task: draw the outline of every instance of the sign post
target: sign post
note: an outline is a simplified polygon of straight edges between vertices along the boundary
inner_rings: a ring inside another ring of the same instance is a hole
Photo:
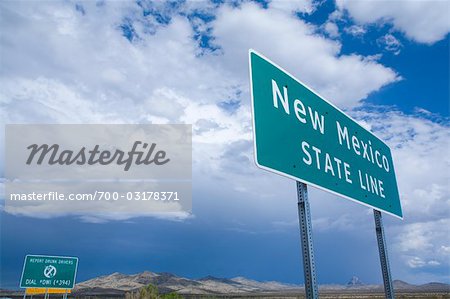
[[[78,257],[72,257],[51,256],[39,255],[27,255],[25,259],[20,284],[20,288],[32,289],[39,293],[39,288],[46,290],[45,291],[44,298],[48,297],[50,293],[65,293],[74,288],[77,268],[78,264]],[[25,291],[24,298],[26,297],[27,291]]]
[[[399,218],[403,217],[391,151],[383,141],[303,83],[274,63],[251,49],[249,53],[255,161],[258,167],[292,179],[297,180],[298,202],[305,281],[305,290],[308,298],[317,298],[318,294],[314,265],[310,214],[307,196],[307,184],[359,203],[374,209],[379,250],[387,298],[393,298],[393,290],[387,257],[386,246],[382,227],[380,210]]]
[[[379,252],[381,267],[383,279],[385,294],[386,299],[394,299],[395,297],[394,291],[390,269],[386,244],[381,212],[373,209],[374,214],[375,226],[376,231],[377,241]]]
[[[307,298],[318,298],[318,288],[315,270],[314,255],[312,235],[312,227],[311,222],[310,209],[308,200],[307,185],[298,181],[297,180],[298,209],[299,219],[301,238],[302,256],[304,268],[305,292]]]

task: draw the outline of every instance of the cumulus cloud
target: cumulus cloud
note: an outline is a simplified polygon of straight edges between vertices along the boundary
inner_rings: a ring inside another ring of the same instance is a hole
[[[364,35],[367,31],[363,26],[357,25],[352,25],[348,27],[343,28],[346,33],[356,37],[360,37]]]
[[[2,27],[12,26],[17,29],[5,31],[2,41],[3,55],[1,77],[2,88],[0,94],[2,120],[6,123],[134,123],[145,122],[166,123],[175,122],[192,123],[194,132],[194,166],[206,173],[226,171],[235,175],[243,165],[252,166],[251,129],[250,112],[248,96],[247,49],[253,47],[268,55],[309,84],[341,106],[356,106],[368,93],[398,79],[394,71],[378,63],[373,58],[356,55],[340,55],[340,43],[315,34],[317,29],[283,10],[275,9],[264,9],[257,4],[245,3],[238,7],[225,5],[217,8],[215,21],[210,24],[215,41],[222,49],[218,55],[199,55],[199,46],[194,38],[195,30],[188,20],[172,11],[166,12],[170,21],[163,25],[150,18],[139,18],[141,8],[132,3],[106,3],[101,6],[85,5],[82,13],[69,3],[47,4],[35,9],[30,5],[3,3]],[[140,38],[134,41],[127,39],[120,26],[127,17]],[[252,192],[244,180],[231,182],[237,190]],[[428,193],[430,189],[415,189],[415,198]],[[223,103],[238,103],[231,112]],[[439,202],[440,187],[435,187],[433,194]],[[394,128],[404,127],[400,121]],[[145,33],[149,26],[153,31]],[[239,149],[241,155],[233,155]],[[323,218],[322,223],[329,223]]]
[[[408,262],[407,261],[409,267],[414,268],[421,268],[427,265],[439,265],[439,263],[435,261],[429,261],[428,263],[419,257],[413,257],[409,259]]]
[[[188,123],[194,126],[194,143],[216,143],[220,145],[242,138],[250,138],[250,113],[247,107],[237,107],[237,113],[232,115],[216,104],[235,97],[237,82],[224,74],[208,61],[198,56],[199,47],[194,38],[194,30],[186,17],[172,16],[169,24],[159,24],[157,30],[144,34],[141,29],[135,29],[140,39],[130,40],[121,27],[125,19],[141,10],[136,3],[110,2],[97,6],[87,3],[81,14],[70,2],[45,3],[36,9],[30,4],[4,2],[1,16],[2,28],[15,28],[15,30],[6,30],[2,36],[2,66],[0,76],[0,110],[2,123]],[[137,215],[105,215],[97,216],[104,219],[122,219]],[[138,23],[151,27],[155,22],[153,17],[140,19]],[[34,215],[25,211],[15,211],[23,214]],[[4,160],[1,164],[3,173]]]
[[[402,43],[393,35],[389,33],[377,39],[378,43],[385,48],[385,50],[389,51],[396,55],[400,54],[402,46]]]
[[[288,13],[300,12],[309,14],[313,12],[316,8],[317,4],[312,0],[291,1],[289,0],[271,0],[269,3],[269,7],[272,8],[282,10]]]
[[[416,115],[406,115],[394,109],[382,109],[377,111],[369,110],[354,112],[356,118],[365,122],[373,131],[390,145],[394,159],[397,178],[403,210],[404,218],[403,223],[393,223],[390,227],[394,242],[393,248],[403,263],[409,267],[420,269],[426,274],[430,267],[450,267],[450,263],[446,249],[450,243],[450,236],[448,232],[450,209],[450,193],[448,187],[450,176],[448,170],[450,166],[450,155],[449,151],[450,129],[447,119],[433,115],[421,113],[419,109]]]
[[[268,11],[253,3],[247,3],[238,8],[225,5],[218,10],[213,32],[216,38],[216,42],[223,48],[224,54],[220,62],[223,64],[223,68],[238,76],[241,82],[246,82],[248,76],[247,71],[242,66],[247,64],[247,49],[252,48],[266,55],[324,96],[331,99],[339,106],[348,108],[356,105],[371,92],[385,85],[399,80],[399,76],[391,69],[380,64],[376,60],[356,54],[340,55],[341,46],[339,42],[325,38],[314,33],[317,28],[295,17],[291,17],[281,11]]]
[[[336,3],[339,9],[347,11],[356,22],[361,24],[388,23],[392,24],[396,30],[403,32],[408,38],[421,43],[432,44],[444,38],[450,32],[450,20],[449,16],[450,8],[450,3],[447,1],[436,0],[428,1],[365,1],[337,0]]]
[[[181,122],[194,124],[194,142],[208,143],[217,148],[207,153],[219,157],[227,144],[243,139],[250,140],[251,134],[247,64],[247,51],[251,46],[264,51],[289,69],[300,70],[301,77],[310,78],[307,82],[342,106],[356,105],[369,93],[398,79],[396,73],[371,58],[358,55],[339,56],[340,44],[316,34],[316,28],[282,9],[264,9],[257,4],[245,3],[237,7],[226,5],[220,7],[190,3],[175,8],[161,3],[146,3],[141,6],[133,2],[105,2],[97,5],[93,3],[47,2],[36,7],[32,4],[20,2],[2,2],[1,28],[15,28],[2,32],[2,57],[0,103],[3,123],[141,123],[151,122],[158,123]],[[205,46],[198,43],[198,34],[207,34],[221,50],[204,53]],[[233,113],[225,103],[234,103]],[[298,57],[294,62],[290,57]],[[150,14],[156,10],[159,14]]]
[[[339,29],[335,22],[328,21],[330,22],[326,22],[324,26],[323,25],[324,30],[330,37],[335,38],[339,37]]]
[[[450,200],[447,185],[450,179],[448,171],[450,164],[450,155],[448,151],[450,132],[446,118],[440,121],[423,118],[422,115],[406,115],[394,110],[379,113],[373,112],[357,113],[356,115],[370,124],[372,130],[376,133],[391,146],[396,163],[395,164],[403,205],[405,218],[413,218],[417,220],[423,220],[433,218],[440,219],[450,214]],[[433,172],[433,176],[428,175]]]

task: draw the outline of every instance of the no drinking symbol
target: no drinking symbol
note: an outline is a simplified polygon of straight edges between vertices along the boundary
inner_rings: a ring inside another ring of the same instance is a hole
[[[49,265],[45,267],[44,272],[44,276],[48,278],[53,278],[56,274],[57,270],[56,269],[53,265]]]

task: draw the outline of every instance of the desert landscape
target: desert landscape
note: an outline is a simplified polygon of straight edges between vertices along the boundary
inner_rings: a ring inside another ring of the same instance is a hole
[[[243,277],[223,278],[208,276],[198,279],[191,279],[168,273],[158,273],[147,271],[131,275],[118,273],[97,277],[77,284],[69,298],[159,298],[304,298],[304,289],[303,285],[289,284],[273,281],[260,282]],[[320,285],[319,290],[321,298],[384,298],[383,285],[364,284],[358,277],[354,276],[345,285],[335,284]],[[450,285],[441,283],[429,283],[421,285],[415,285],[399,280],[394,280],[394,286],[397,298],[450,298]],[[1,290],[0,294],[1,298],[22,298],[23,291]],[[144,297],[141,292],[145,289],[150,290]],[[52,294],[51,297],[56,298],[62,296]],[[36,295],[32,298],[44,297]]]

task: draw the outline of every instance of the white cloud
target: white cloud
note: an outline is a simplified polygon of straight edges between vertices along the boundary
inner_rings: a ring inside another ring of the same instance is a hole
[[[450,252],[450,246],[446,246],[442,245],[440,248],[440,252],[441,251],[446,254],[449,254]]]
[[[437,261],[433,260],[429,260],[427,264],[430,266],[437,266],[441,265],[441,263]]]
[[[365,111],[355,112],[353,116],[364,121],[373,131],[390,145],[394,159],[396,173],[404,215],[404,219],[401,223],[395,222],[391,225],[388,233],[394,241],[393,249],[399,261],[412,268],[421,268],[426,274],[430,267],[450,267],[447,249],[450,244],[450,237],[448,227],[450,227],[450,191],[448,187],[450,162],[449,142],[450,138],[450,129],[448,125],[448,120],[427,114],[406,115],[394,109],[388,109],[369,112]],[[425,116],[433,118],[431,119],[423,118]]]
[[[207,172],[214,171],[219,173],[226,164],[229,172],[242,166],[241,161],[234,162],[233,154],[223,155],[233,146],[252,139],[248,94],[247,49],[253,46],[303,78],[309,78],[309,84],[342,106],[354,106],[369,93],[396,79],[396,73],[370,58],[356,55],[340,56],[340,43],[315,34],[316,28],[283,11],[263,9],[255,4],[243,4],[239,9],[224,5],[217,13],[217,19],[212,25],[217,44],[222,47],[223,55],[198,56],[198,46],[192,39],[193,29],[185,18],[174,15],[168,25],[159,27],[153,34],[140,34],[140,41],[131,43],[123,37],[119,27],[124,16],[137,13],[134,4],[108,3],[100,7],[88,5],[84,16],[67,3],[41,5],[37,10],[32,5],[18,6],[4,3],[3,19],[2,27],[13,26],[18,30],[6,30],[3,36],[3,52],[0,99],[3,122],[10,123],[44,122],[49,123],[103,123],[178,122],[192,123],[194,131],[194,165]],[[219,102],[230,99],[244,100],[234,113],[230,113],[218,106]],[[235,189],[253,192],[245,183],[234,180]],[[248,166],[252,165],[252,150],[250,146],[245,149]],[[195,157],[210,161],[205,166],[197,162]],[[434,195],[439,196],[437,186]],[[417,190],[415,196],[422,194]]]
[[[410,259],[409,258],[408,263],[407,261],[409,267],[414,268],[420,268],[426,265],[426,262],[421,259],[422,258],[416,257],[414,257]]]
[[[271,52],[289,67],[301,70],[304,77],[311,77],[309,83],[342,106],[355,105],[369,93],[397,79],[395,72],[370,58],[356,55],[339,56],[340,44],[315,34],[316,29],[283,10],[262,8],[255,4],[243,4],[241,9],[224,5],[216,12],[214,7],[199,7],[190,2],[180,9],[186,14],[191,9],[202,9],[210,13],[217,13],[217,20],[205,27],[213,27],[217,44],[222,48],[223,54],[197,55],[202,51],[193,38],[196,25],[169,9],[161,8],[170,18],[169,24],[159,24],[153,16],[143,17],[139,6],[131,2],[106,2],[101,5],[83,3],[83,14],[70,2],[50,2],[34,7],[32,3],[2,2],[1,28],[14,28],[14,30],[5,30],[2,36],[2,57],[0,101],[3,123],[96,123],[185,122],[194,124],[194,141],[208,146],[208,152],[198,151],[218,159],[228,144],[242,140],[251,140],[251,133],[247,65],[247,49],[253,47]],[[121,27],[125,19],[139,37],[130,42],[123,36]],[[218,105],[223,101],[243,101],[232,114]],[[275,47],[276,52],[270,51],[275,40],[293,47]],[[254,36],[255,40],[242,44],[249,36]],[[299,56],[295,63],[289,58]]]
[[[360,55],[340,55],[341,44],[336,41],[325,38],[315,33],[317,28],[304,22],[281,11],[275,11],[265,10],[253,3],[247,3],[238,8],[223,5],[218,11],[213,32],[216,38],[216,42],[223,48],[224,55],[220,60],[220,64],[242,82],[248,82],[248,71],[242,66],[247,65],[247,49],[253,48],[267,56],[286,69],[324,96],[330,99],[339,106],[348,108],[356,105],[371,92],[399,79],[397,75],[393,70],[378,63],[374,60]]]
[[[445,124],[449,121],[445,119],[435,121],[424,118],[420,115],[407,115],[395,110],[381,110],[374,112],[358,112],[353,115],[369,124],[371,129],[391,146],[395,164],[395,168],[404,210],[405,219],[411,218],[422,221],[428,219],[442,219],[450,214],[450,196],[447,185],[450,179],[450,175],[448,171],[450,164],[450,153],[448,152],[450,136],[450,128]]]
[[[389,33],[377,39],[378,43],[385,48],[385,50],[389,51],[396,55],[400,54],[402,46],[401,42],[393,35]]]
[[[346,10],[356,22],[361,24],[386,23],[392,23],[395,29],[404,33],[409,38],[418,42],[423,43],[431,44],[443,39],[447,35],[450,30],[450,20],[449,16],[450,10],[450,2],[444,0],[418,1],[366,1],[336,0],[337,5],[340,10]]]
[[[152,34],[141,34],[138,41],[131,43],[123,36],[119,26],[124,18],[138,9],[135,3],[104,3],[101,7],[85,5],[85,15],[77,12],[70,2],[47,3],[36,8],[30,2],[25,5],[3,2],[1,28],[16,28],[2,33],[2,66],[0,76],[0,110],[2,123],[146,123],[150,122],[165,123],[192,123],[195,131],[194,142],[201,148],[203,143],[217,144],[213,152],[194,151],[208,156],[220,154],[220,149],[229,142],[243,138],[250,138],[250,113],[247,107],[238,107],[235,114],[230,114],[216,104],[236,95],[238,83],[230,76],[226,76],[207,60],[198,55],[198,46],[193,39],[194,32],[187,18],[174,15],[169,25],[162,26]],[[104,214],[96,218],[109,219],[125,219],[137,215],[110,215]],[[13,212],[32,215],[25,210]],[[57,211],[51,211],[51,215],[55,216]],[[214,122],[218,126],[209,126]]]
[[[284,0],[271,0],[269,3],[269,7],[275,9],[282,10],[288,13],[301,12],[310,14],[311,13],[316,9],[316,5],[313,0],[302,0],[298,1]]]
[[[324,26],[324,30],[330,37],[335,38],[339,37],[339,29],[335,22],[327,21]]]
[[[448,253],[439,249],[450,244],[450,238],[448,235],[448,228],[450,225],[450,221],[446,219],[442,219],[437,221],[421,222],[407,224],[400,228],[396,228],[395,231],[397,234],[395,238],[394,250],[399,253],[401,260],[408,266],[412,268],[419,268],[440,267],[444,268],[450,266],[450,262],[448,259]]]
[[[346,27],[345,26],[344,31],[349,34],[356,37],[360,37],[364,35],[367,31],[363,26],[357,25],[352,25],[348,27]]]

